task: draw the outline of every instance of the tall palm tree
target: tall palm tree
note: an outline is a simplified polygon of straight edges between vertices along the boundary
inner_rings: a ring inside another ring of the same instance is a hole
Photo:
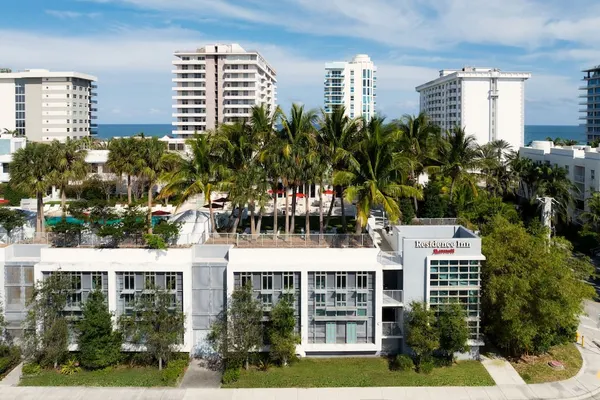
[[[580,191],[576,185],[569,179],[567,170],[561,167],[543,164],[539,165],[534,165],[535,170],[534,174],[537,175],[534,192],[536,197],[552,197],[556,202],[558,211],[557,215],[561,220],[566,221],[568,217],[568,209],[573,206],[575,199],[575,195],[579,195]],[[536,200],[532,197],[531,201]]]
[[[582,220],[587,222],[593,226],[596,231],[600,230],[600,192],[595,192],[586,200],[588,207],[588,211],[583,212],[580,216]]]
[[[317,117],[316,111],[312,110],[305,110],[303,105],[293,104],[290,111],[289,116],[282,113],[281,120],[282,127],[280,135],[281,139],[281,147],[280,151],[283,157],[284,173],[287,183],[292,185],[292,208],[289,226],[292,234],[295,229],[295,216],[297,200],[297,188],[305,183],[303,179],[305,159],[308,150],[316,141],[315,137]],[[289,234],[289,229],[285,231]],[[286,212],[286,220],[288,216]]]
[[[439,157],[441,164],[440,171],[442,175],[450,177],[451,179],[450,200],[452,200],[456,185],[465,186],[469,186],[475,196],[477,192],[477,182],[475,172],[480,165],[476,147],[476,141],[474,136],[467,135],[463,128],[457,126],[452,131],[448,131],[445,136],[445,140],[439,151]]]
[[[415,197],[422,199],[422,190],[403,183],[403,174],[407,173],[401,156],[396,150],[396,136],[390,128],[384,125],[384,119],[380,117],[373,117],[362,130],[363,139],[358,143],[355,150],[348,160],[348,169],[344,171],[337,171],[334,176],[334,183],[348,186],[343,194],[349,202],[356,201],[357,215],[355,233],[360,234],[366,226],[373,206],[382,206],[388,215],[390,220],[394,222],[400,218],[401,214],[397,199],[403,197]]]
[[[176,165],[178,156],[174,153],[168,153],[165,143],[154,137],[150,139],[137,140],[137,142],[142,163],[139,173],[140,177],[146,179],[148,186],[148,201],[147,205],[148,209],[147,217],[148,227],[148,233],[152,235],[152,216],[153,194],[154,187],[163,173],[168,170],[169,166]]]
[[[70,182],[75,181],[81,181],[86,177],[89,170],[89,166],[85,160],[87,154],[86,150],[82,148],[82,142],[68,138],[65,142],[53,141],[51,145],[51,150],[55,158],[56,164],[55,164],[50,178],[53,184],[58,187],[61,193],[61,206],[64,218],[66,214],[66,189]]]
[[[347,116],[345,106],[335,107],[332,113],[327,113],[322,109],[319,124],[320,127],[317,138],[320,145],[322,157],[322,163],[326,163],[331,164],[332,174],[338,171],[342,171],[347,169],[347,162],[351,156],[352,152],[351,150],[358,140],[361,123],[359,119],[352,119]],[[334,189],[324,228],[326,230],[329,224],[335,201],[335,195],[336,191]],[[342,197],[341,202],[341,212],[343,231],[347,232],[347,223],[345,214],[345,210]]]
[[[140,149],[139,145],[140,141],[133,138],[122,138],[111,140],[108,146],[109,152],[107,163],[107,165],[117,176],[120,180],[123,175],[126,175],[127,183],[128,204],[131,205],[132,199],[132,177],[137,175],[141,167],[143,161],[138,151]]]
[[[18,150],[14,153],[10,165],[10,177],[11,185],[19,189],[29,193],[35,194],[36,198],[37,211],[36,224],[36,233],[39,239],[43,235],[45,231],[43,210],[44,206],[43,201],[44,196],[51,185],[51,175],[55,164],[55,156],[50,145],[44,143],[32,142],[25,147]]]

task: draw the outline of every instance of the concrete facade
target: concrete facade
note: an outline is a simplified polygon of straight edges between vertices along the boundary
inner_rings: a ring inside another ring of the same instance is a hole
[[[0,128],[4,129],[15,130],[32,141],[41,141],[64,140],[68,137],[77,138],[88,136],[96,132],[95,116],[96,108],[95,91],[97,78],[93,76],[74,72],[52,72],[40,69],[17,72],[0,72],[0,103],[6,106],[0,114]]]
[[[583,70],[584,74],[583,80],[586,84],[579,88],[582,92],[579,96],[581,100],[579,105],[584,106],[580,111],[583,115],[579,119],[584,121],[587,140],[590,143],[595,140],[600,138],[600,65],[599,65],[589,69]]]
[[[478,144],[482,145],[495,140],[506,140],[515,151],[524,144],[525,81],[531,77],[531,73],[515,72],[504,72],[497,69],[466,67],[460,70],[441,70],[438,78],[415,88],[420,95],[420,111],[428,114],[432,122],[444,130],[448,130],[458,126],[465,129],[468,134],[475,136]]]
[[[276,107],[276,72],[257,51],[245,51],[239,44],[212,44],[193,51],[175,51],[174,56],[178,59],[172,62],[175,67],[173,71],[174,93],[173,134],[179,137],[188,137],[196,131],[201,133],[216,128],[219,124],[249,120],[251,107],[257,105],[265,105],[269,112],[273,113]]]

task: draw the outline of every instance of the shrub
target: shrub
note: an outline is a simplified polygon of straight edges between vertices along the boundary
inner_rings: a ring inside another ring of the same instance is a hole
[[[258,369],[261,371],[268,371],[271,367],[272,365],[269,360],[265,359],[261,359],[263,360],[259,360],[258,365]]]
[[[71,359],[66,363],[62,365],[61,364],[61,368],[60,373],[64,375],[72,375],[81,371],[81,367],[79,366],[79,362],[73,359]]]
[[[413,361],[411,357],[405,354],[401,354],[396,356],[392,362],[392,370],[401,371],[406,371],[413,370],[415,366]]]
[[[419,373],[428,374],[432,372],[435,366],[434,362],[431,360],[427,360],[421,362],[418,368],[418,371]]]
[[[23,365],[22,370],[22,374],[25,375],[36,375],[40,373],[41,372],[41,368],[39,364],[35,363],[31,362],[33,363],[27,363]]]
[[[16,346],[12,346],[0,345],[0,376],[9,371],[20,362],[21,357],[21,353],[20,348]]]
[[[172,360],[168,363],[167,367],[162,370],[161,377],[162,381],[166,384],[172,384],[176,383],[182,374],[185,370],[189,362],[189,359],[180,359],[176,360]]]
[[[222,379],[222,383],[225,384],[230,384],[234,383],[238,381],[240,377],[240,369],[238,368],[229,368],[224,371],[224,373]]]
[[[148,248],[153,249],[166,249],[167,247],[165,242],[162,237],[157,235],[151,234],[144,234],[144,239]]]

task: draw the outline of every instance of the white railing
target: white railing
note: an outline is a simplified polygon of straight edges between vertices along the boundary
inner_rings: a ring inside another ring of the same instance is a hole
[[[422,225],[456,225],[457,223],[457,219],[455,218],[416,218],[413,220],[413,224]]]
[[[403,302],[403,291],[401,290],[384,290],[383,293],[384,297],[387,296],[388,298],[401,303]]]
[[[237,233],[233,234],[216,233],[206,234],[203,244],[220,244],[235,245],[236,247],[259,248],[259,247],[272,248],[315,247],[340,248],[369,248],[374,247],[373,241],[369,234],[320,234],[316,231],[309,234],[287,234],[283,233],[275,234],[241,234]]]
[[[399,322],[382,322],[382,336],[386,337],[399,337],[403,336],[402,332],[402,328]]]
[[[377,260],[379,264],[384,265],[402,265],[402,252],[391,252],[379,251]]]

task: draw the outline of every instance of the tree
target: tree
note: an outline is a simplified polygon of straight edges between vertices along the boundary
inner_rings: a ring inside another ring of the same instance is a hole
[[[4,207],[0,207],[0,225],[6,230],[8,238],[10,241],[11,233],[15,228],[21,227],[25,224],[27,220],[25,215],[22,210],[15,210]]]
[[[270,339],[270,354],[272,359],[277,362],[281,363],[282,366],[287,366],[289,360],[295,355],[296,345],[300,343],[300,337],[295,331],[297,317],[294,314],[293,301],[287,297],[282,296],[272,309],[270,318],[271,324],[269,335]]]
[[[402,223],[406,225],[407,225],[411,224],[413,220],[416,216],[415,211],[413,207],[413,203],[408,199],[404,198],[400,200],[399,205],[402,217]]]
[[[10,167],[11,174],[10,181],[10,185],[18,189],[35,195],[37,200],[37,214],[36,233],[39,238],[43,236],[45,229],[45,225],[43,209],[43,198],[47,191],[51,185],[51,174],[55,165],[54,156],[50,145],[37,142],[33,142],[15,152]]]
[[[447,176],[451,178],[450,200],[452,202],[456,185],[469,187],[475,196],[477,193],[477,180],[474,172],[479,166],[475,137],[467,134],[461,127],[455,127],[452,131],[448,131],[445,136],[445,140],[439,150],[439,160],[441,164],[440,171],[443,176]]]
[[[382,206],[391,222],[397,222],[401,215],[397,199],[403,197],[413,197],[422,198],[422,191],[409,185],[403,184],[402,173],[405,167],[399,154],[395,150],[395,137],[389,129],[383,125],[383,118],[373,117],[363,130],[363,138],[352,155],[348,156],[348,170],[336,172],[334,176],[334,184],[347,185],[344,195],[349,202],[356,201],[357,215],[355,233],[360,234],[366,226],[371,210],[375,206]]]
[[[4,312],[3,304],[1,300],[0,301],[0,345],[9,344],[11,343],[11,341],[8,334],[7,329],[6,329],[8,325],[5,319]]]
[[[50,179],[53,185],[57,186],[61,193],[61,207],[63,212],[63,216],[66,216],[66,189],[70,182],[83,180],[87,175],[89,167],[85,160],[88,151],[83,149],[80,141],[69,138],[67,138],[66,142],[62,143],[56,140],[51,143],[51,151],[54,158],[54,162]]]
[[[133,138],[121,138],[119,139],[112,139],[109,144],[109,153],[107,162],[107,166],[116,174],[120,181],[122,176],[126,174],[127,182],[128,204],[131,204],[132,200],[132,177],[137,175],[141,167],[142,160],[138,151],[140,140]]]
[[[83,306],[82,318],[77,324],[78,331],[79,359],[83,367],[87,369],[101,369],[111,365],[117,364],[120,360],[122,339],[120,332],[113,330],[111,316],[104,295],[99,291],[91,292]]]
[[[483,253],[486,257],[486,266],[482,271],[482,309],[484,317],[484,327],[489,339],[501,349],[514,356],[525,354],[546,352],[550,346],[571,341],[575,335],[583,299],[594,297],[595,291],[583,280],[593,273],[594,269],[587,257],[573,256],[571,244],[560,238],[549,240],[542,231],[535,235],[530,235],[522,224],[512,224],[498,215],[488,226],[482,243]]]
[[[418,371],[422,362],[426,361],[431,357],[433,352],[440,346],[439,333],[436,327],[436,323],[435,312],[427,307],[426,303],[413,301],[410,305],[410,309],[406,324],[407,331],[406,344],[410,347],[414,354],[415,365]]]
[[[458,303],[452,303],[444,305],[438,309],[437,324],[437,328],[439,332],[439,351],[450,361],[452,361],[455,353],[459,352],[463,353],[468,351],[467,341],[469,338],[469,331],[468,324],[466,319],[467,315],[462,305]]]
[[[132,315],[124,315],[120,317],[119,322],[125,341],[145,347],[146,351],[158,361],[159,370],[162,370],[164,362],[168,363],[172,355],[181,343],[185,332],[185,315],[181,310],[181,304],[177,302],[169,291],[162,288],[152,288],[149,293],[145,293],[135,300]]]
[[[26,358],[39,362],[43,366],[53,365],[54,368],[68,357],[68,324],[64,313],[64,309],[72,292],[72,282],[70,276],[59,270],[52,273],[44,279],[36,283],[31,298],[27,301],[28,313],[24,325],[24,347]]]
[[[167,153],[166,144],[155,137],[142,140],[139,143],[140,156],[142,160],[142,165],[139,171],[140,176],[146,179],[148,186],[148,208],[147,212],[148,228],[148,234],[152,234],[152,216],[153,194],[154,187],[158,181],[161,174],[168,169],[169,164],[176,165],[178,156],[173,153]]]
[[[262,344],[263,330],[261,321],[263,316],[261,304],[253,295],[251,285],[236,287],[227,303],[227,307],[217,318],[213,323],[208,338],[210,344],[228,365],[237,366],[245,365],[246,370],[249,366],[249,352],[257,348]]]

